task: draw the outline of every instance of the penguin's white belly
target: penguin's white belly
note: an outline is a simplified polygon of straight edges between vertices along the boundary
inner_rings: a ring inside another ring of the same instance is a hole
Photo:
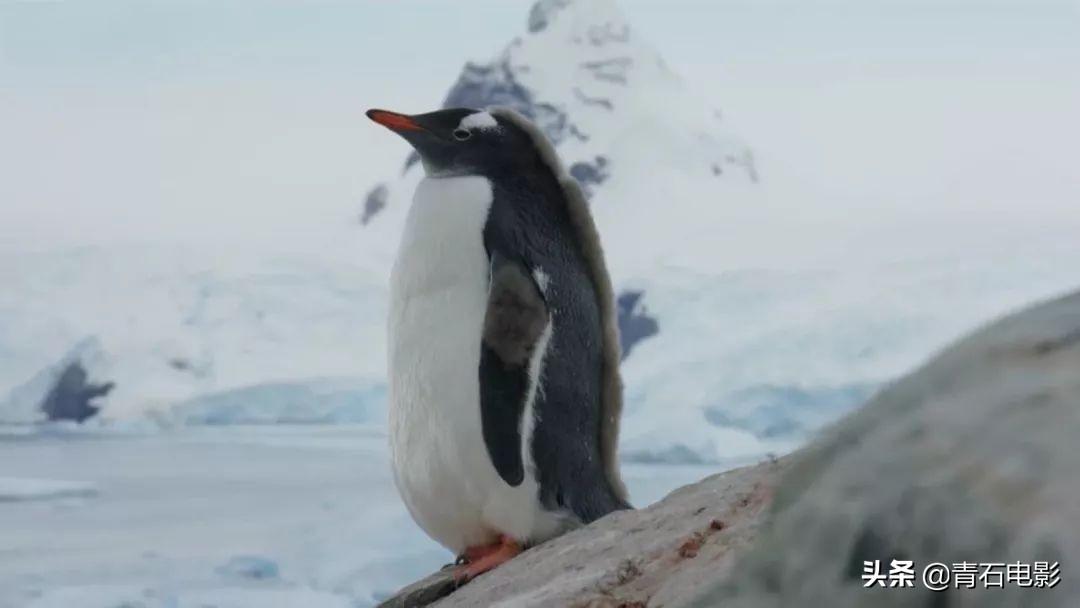
[[[481,235],[492,199],[491,185],[485,178],[471,177],[427,178],[418,185],[392,275],[389,328],[390,432],[392,458],[397,486],[412,516],[431,537],[458,554],[468,547],[491,543],[504,533],[521,541],[541,540],[557,533],[563,519],[540,508],[537,486],[531,467],[527,465],[525,481],[513,488],[500,477],[492,464],[482,435],[479,390],[479,357],[488,290],[489,263]]]

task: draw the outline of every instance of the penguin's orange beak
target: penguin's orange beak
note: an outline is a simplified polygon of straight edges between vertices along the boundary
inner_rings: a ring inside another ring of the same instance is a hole
[[[365,114],[372,120],[396,132],[409,131],[421,131],[426,130],[421,126],[410,116],[394,112],[377,109],[370,109]]]

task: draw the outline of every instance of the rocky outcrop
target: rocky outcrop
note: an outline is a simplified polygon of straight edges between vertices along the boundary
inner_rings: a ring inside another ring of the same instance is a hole
[[[768,522],[754,548],[728,579],[702,593],[695,606],[756,607],[797,605],[845,607],[864,606],[1080,606],[1080,579],[1067,574],[1080,560],[1080,454],[1075,442],[1080,433],[1080,292],[1011,316],[952,346],[918,370],[890,386],[795,457],[776,492]],[[1062,580],[1054,589],[1004,588],[929,591],[918,580],[912,589],[863,588],[863,561],[881,560],[887,566],[892,559],[913,560],[916,572],[928,564],[1061,562]]]
[[[29,424],[50,421],[68,421],[83,422],[99,413],[101,400],[111,393],[116,384],[108,379],[108,359],[97,337],[88,337],[79,341],[57,361],[45,367],[24,382],[11,389],[6,396],[0,397],[0,424]]]
[[[89,382],[87,372],[81,363],[76,361],[67,365],[60,374],[54,386],[45,397],[40,407],[49,421],[72,420],[80,423],[97,414],[100,408],[93,403],[97,398],[107,395],[115,386],[113,382],[99,383]]]
[[[618,325],[622,350],[622,359],[626,359],[637,344],[659,333],[659,324],[657,319],[648,312],[643,303],[644,290],[625,290],[618,295],[617,302]]]
[[[766,462],[758,465],[729,471],[676,491],[656,504],[638,511],[616,512],[592,524],[531,549],[491,573],[482,576],[432,605],[442,608],[505,606],[568,606],[596,608],[635,607],[650,605],[677,605],[689,601],[699,589],[733,566],[732,558],[752,543],[782,464],[778,462]],[[385,608],[429,605],[439,594],[453,591],[448,574],[438,574],[381,604]]]
[[[606,157],[599,154],[593,161],[578,161],[571,165],[568,169],[569,174],[578,182],[587,197],[591,197],[597,187],[605,182],[609,178],[610,173]]]
[[[436,606],[723,607],[814,606],[1074,606],[1080,604],[1080,580],[1067,574],[1080,557],[1080,453],[1074,442],[1080,431],[1080,292],[1008,317],[953,345],[921,368],[885,388],[862,409],[827,430],[806,448],[781,460],[727,472],[679,490],[647,509],[613,514],[589,526],[539,546],[445,597]],[[1009,585],[932,591],[921,583],[922,568],[931,563],[1036,563],[1060,563],[1061,579],[1051,589]],[[880,560],[887,570],[892,559],[913,561],[917,577],[912,588],[863,587],[864,562]]]

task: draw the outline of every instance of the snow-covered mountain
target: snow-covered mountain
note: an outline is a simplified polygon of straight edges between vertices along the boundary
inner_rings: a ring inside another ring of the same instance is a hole
[[[613,272],[630,271],[639,261],[652,261],[677,249],[677,236],[691,219],[701,227],[724,218],[724,208],[747,203],[740,194],[759,179],[752,152],[713,106],[665,63],[661,55],[629,24],[614,0],[540,0],[533,5],[522,33],[489,62],[468,62],[442,102],[443,107],[509,106],[531,118],[545,130],[571,174],[585,187],[612,258]],[[414,154],[404,160],[402,175],[372,188],[361,215],[366,238],[374,242],[386,234],[398,234],[415,184],[423,174]],[[427,112],[434,107],[420,103],[414,108],[394,108],[406,112]],[[383,240],[389,254],[396,242]]]
[[[729,462],[787,449],[955,336],[998,313],[1073,286],[1075,268],[1058,262],[1079,252],[1075,240],[1042,239],[1011,248],[973,231],[908,234],[892,225],[883,233],[824,232],[813,220],[821,200],[774,201],[762,196],[752,153],[711,104],[675,73],[625,19],[612,0],[540,0],[531,10],[519,36],[487,63],[468,63],[441,103],[453,106],[511,105],[542,124],[571,171],[587,188],[619,296],[620,324],[629,348],[624,364],[626,404],[622,449],[629,462]],[[241,243],[217,250],[194,242],[186,246],[102,247],[0,257],[0,423],[39,422],[56,410],[91,412],[108,421],[152,418],[166,424],[202,424],[347,421],[380,423],[384,417],[386,280],[412,190],[422,172],[405,158],[400,173],[374,185],[358,225],[326,225],[327,238],[268,252]],[[422,112],[440,105],[434,98],[397,111]]]

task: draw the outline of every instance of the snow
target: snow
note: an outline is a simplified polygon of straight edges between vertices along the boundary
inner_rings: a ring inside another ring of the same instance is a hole
[[[76,497],[89,497],[97,494],[97,489],[94,484],[86,482],[43,479],[0,477],[0,503],[7,502],[58,499]]]
[[[660,334],[640,344],[624,365],[626,404],[622,446],[628,457],[679,447],[705,461],[750,453],[783,452],[804,441],[814,431],[857,405],[878,387],[910,369],[951,340],[999,314],[1068,289],[1073,281],[1063,260],[1080,254],[1075,245],[1067,255],[1052,247],[1031,246],[1022,256],[1013,251],[985,252],[928,265],[870,264],[823,270],[760,270],[711,274],[673,268],[648,280],[634,282],[646,289],[650,309],[660,320]]]
[[[629,460],[709,462],[786,451],[855,405],[874,388],[908,370],[951,339],[1002,313],[1073,287],[1074,274],[1070,263],[1080,252],[1071,235],[1044,228],[1036,238],[1018,233],[1005,245],[994,233],[944,234],[923,231],[920,239],[878,234],[785,233],[785,241],[773,243],[761,237],[723,239],[691,266],[688,254],[629,269],[623,262],[629,249],[610,240],[607,247],[617,288],[643,290],[643,302],[660,323],[660,334],[638,344],[623,366],[627,400],[621,451]],[[0,342],[11,363],[0,367],[0,424],[41,423],[38,406],[57,370],[73,359],[84,362],[96,382],[116,381],[116,389],[102,400],[102,415],[84,427],[111,433],[163,426],[335,422],[380,424],[385,418],[385,282],[363,264],[303,257],[221,261],[215,253],[151,246],[140,250],[89,249],[0,259],[16,289],[1,292]],[[69,425],[47,425],[42,432],[65,434],[80,432]],[[684,249],[706,246],[706,237],[687,238]],[[833,254],[815,238],[841,250]],[[851,260],[848,249],[862,253]]]
[[[367,423],[383,421],[385,412],[386,388],[384,383],[365,384],[350,378],[337,379],[317,379],[301,382],[279,382],[262,384],[194,397],[173,406],[162,418],[172,424],[197,425],[307,423],[327,423],[336,422]]]
[[[122,420],[162,411],[195,397],[273,382],[309,381],[329,377],[369,383],[384,380],[385,281],[352,252],[338,251],[328,255],[271,253],[241,245],[222,249],[180,246],[135,246],[99,247],[0,256],[0,272],[9,288],[0,292],[0,422],[29,422],[31,407],[46,388],[39,379],[49,377],[80,343],[93,345],[96,379],[116,382],[114,390],[100,400],[103,417]]]

